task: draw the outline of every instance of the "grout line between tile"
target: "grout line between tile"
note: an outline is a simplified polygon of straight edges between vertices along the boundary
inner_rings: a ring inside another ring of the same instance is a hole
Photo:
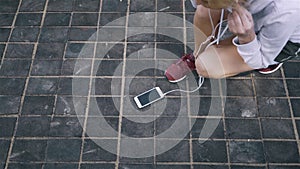
[[[121,140],[122,130],[121,132],[122,126],[122,121],[124,105],[124,99],[126,80],[125,76],[126,64],[126,58],[127,44],[128,26],[130,11],[130,0],[128,0],[127,4],[127,8],[125,26],[124,48],[123,59],[122,72],[121,89],[120,109],[119,115],[118,130],[118,134],[117,151],[117,156],[115,164],[115,169],[117,169],[119,168],[120,158],[121,144]]]
[[[300,157],[300,143],[298,131],[295,116],[294,118],[294,114],[291,101],[289,94],[289,92],[286,80],[285,75],[283,68],[280,68],[283,79],[283,82],[287,98],[290,110],[292,122],[293,124],[294,132],[297,143],[298,149],[298,153]]]
[[[28,75],[26,78],[23,93],[21,99],[19,111],[16,121],[16,122],[13,134],[8,152],[6,162],[5,168],[3,169],[8,169],[8,165],[10,161],[11,153],[12,155],[13,146],[15,141],[18,125],[19,118],[20,118],[24,102],[25,97],[26,95],[27,89],[29,82],[30,76],[31,78],[31,74],[33,67],[34,59],[37,51],[37,47],[41,34],[41,29],[43,26],[47,9],[47,7],[49,0],[46,0],[45,3],[42,17],[41,21],[41,25],[39,27],[39,31],[38,35],[37,40],[34,44],[34,46],[31,63],[29,70]],[[16,15],[13,22],[13,26],[15,25],[16,20],[16,16],[18,15],[21,5],[23,1],[21,0],[20,0],[19,5],[17,9]],[[12,28],[11,32],[12,33],[13,28]],[[8,42],[10,39],[10,37],[9,37]]]
[[[91,64],[89,82],[89,86],[87,100],[87,104],[85,108],[85,116],[83,124],[85,126],[81,126],[83,127],[81,139],[81,145],[78,165],[78,169],[81,169],[81,167],[83,156],[84,147],[86,131],[87,131],[87,126],[89,115],[89,110],[91,99],[93,83],[93,78],[95,61],[96,53],[97,52],[96,45],[94,45],[93,57],[92,60]],[[99,32],[100,24],[99,26],[100,21],[100,17],[102,9],[102,6],[103,0],[100,0],[99,7],[98,17],[97,24],[96,37],[96,41],[98,40]],[[72,17],[70,20],[70,25],[71,25],[73,17],[74,12],[72,10],[72,14],[71,12]]]

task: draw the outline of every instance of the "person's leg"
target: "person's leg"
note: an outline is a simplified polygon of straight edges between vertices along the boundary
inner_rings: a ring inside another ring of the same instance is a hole
[[[243,72],[245,72],[253,70],[253,69],[248,66],[244,61],[237,51],[236,47],[233,45],[223,45],[218,47],[212,46],[210,47],[205,51],[199,55],[196,60],[196,69],[198,74],[204,77],[215,78],[223,78],[233,76]]]
[[[252,70],[243,60],[241,56],[238,53],[236,47],[232,43],[231,38],[221,41],[219,46],[217,47],[214,45],[210,47],[205,51],[196,56],[196,69],[198,73],[202,76],[212,78],[222,78],[232,76],[244,72]],[[195,31],[194,30],[195,36],[195,50],[198,50],[199,45],[204,41],[203,33],[207,36],[211,35],[212,31],[211,21],[209,17],[209,9],[202,6],[198,4],[194,19]],[[221,11],[219,10],[210,10],[210,11],[214,26],[219,23]]]
[[[211,22],[209,15],[209,9],[201,5],[198,5],[194,16],[194,30],[195,46],[195,50],[196,52],[199,47],[199,46],[202,42],[206,40],[207,37],[211,35],[213,30]],[[220,19],[221,10],[214,10],[210,9],[211,16],[212,18],[213,24],[215,27],[218,23]]]

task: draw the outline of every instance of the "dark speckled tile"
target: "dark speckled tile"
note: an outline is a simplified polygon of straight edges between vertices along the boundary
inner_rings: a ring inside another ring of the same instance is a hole
[[[44,163],[43,169],[74,169],[78,168],[78,164],[66,163],[46,163],[45,165]]]
[[[283,98],[267,97],[258,97],[257,100],[258,104],[258,108],[259,116],[262,117],[290,117],[291,115],[290,111],[289,106],[288,100]]]
[[[292,120],[274,119],[261,119],[261,123],[262,127],[263,138],[283,139],[295,139],[295,135],[293,126],[292,121]]]
[[[17,96],[0,96],[0,115],[7,114],[17,114],[19,110],[19,107],[21,102],[21,98]]]
[[[53,140],[48,140],[47,152],[46,157],[47,157],[46,160],[48,162],[79,162],[81,144],[81,140],[73,139],[55,139]]]
[[[212,162],[225,163],[227,162],[226,143],[223,141],[211,141],[209,140],[204,142],[200,142],[197,140],[195,141],[193,141],[193,161],[196,162]]]
[[[8,169],[40,169],[42,168],[42,164],[26,163],[11,163],[8,165]]]
[[[22,59],[26,58],[31,59],[32,57],[34,46],[33,44],[20,44],[16,43],[18,44],[8,44],[6,53],[5,54],[5,58],[21,58],[19,59],[24,58]]]
[[[264,145],[266,156],[266,158],[267,162],[274,163],[299,163],[299,154],[297,146],[297,143],[293,141],[279,142],[281,141],[264,141]]]
[[[13,136],[13,134],[16,122],[16,118],[8,117],[4,117],[2,118],[1,116],[0,121],[0,130],[1,128],[0,138],[9,137]]]
[[[259,123],[258,119],[225,119],[226,130],[226,134],[227,138],[236,139],[260,139],[261,137],[261,135]]]
[[[11,12],[13,12],[11,13],[16,12],[17,9],[19,4],[19,0],[3,0],[1,1],[0,2],[0,12],[2,13]]]
[[[20,11],[25,12],[38,12],[43,11],[45,4],[46,0],[26,0],[22,1],[22,3],[20,7]]]
[[[263,146],[262,142],[230,142],[229,145],[230,161],[233,163],[265,163],[265,160]]]
[[[283,80],[281,79],[255,79],[254,82],[256,90],[256,92],[257,96],[268,97],[285,97],[286,95],[284,87]]]
[[[15,140],[13,148],[12,153],[9,158],[10,158],[10,161],[17,162],[43,162],[45,159],[45,155],[47,143],[47,140],[26,140],[19,139]]]
[[[288,79],[287,81],[286,79],[289,95],[289,96],[294,97],[299,97],[300,95],[300,79]]]
[[[0,94],[3,95],[18,95],[20,96],[23,92],[25,83],[25,79],[23,78],[0,78],[0,85],[1,83]]]
[[[74,0],[49,0],[48,5],[47,11],[54,12],[52,11],[61,12],[72,11],[73,7],[73,4]]]

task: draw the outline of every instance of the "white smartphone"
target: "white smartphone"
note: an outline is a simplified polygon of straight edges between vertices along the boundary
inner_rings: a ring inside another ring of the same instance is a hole
[[[154,87],[156,88],[153,88],[143,93],[139,94],[139,95],[134,97],[134,101],[135,101],[138,107],[139,108],[143,108],[163,98],[164,96],[164,95],[160,88],[158,87]]]

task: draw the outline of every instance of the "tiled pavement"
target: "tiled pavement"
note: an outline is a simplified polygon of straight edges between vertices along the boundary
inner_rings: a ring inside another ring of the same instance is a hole
[[[299,149],[300,145],[300,68],[298,59],[284,64],[283,68],[271,75],[263,76],[253,72],[222,80],[211,80],[207,79],[199,91],[192,94],[174,93],[150,107],[138,111],[131,97],[155,86],[159,86],[165,91],[180,88],[193,88],[192,75],[183,84],[169,84],[163,76],[163,68],[175,59],[170,56],[177,56],[191,51],[193,40],[191,24],[194,10],[188,1],[174,0],[0,0],[0,54],[1,58],[0,77],[0,169],[102,169],[116,168],[127,169],[162,168],[183,169],[188,168],[197,169],[300,169]],[[211,131],[208,135],[203,134],[205,123]],[[171,128],[173,133],[160,137]],[[177,121],[180,128],[174,128]],[[188,131],[180,131],[183,127]],[[104,123],[109,125],[105,128]]]

